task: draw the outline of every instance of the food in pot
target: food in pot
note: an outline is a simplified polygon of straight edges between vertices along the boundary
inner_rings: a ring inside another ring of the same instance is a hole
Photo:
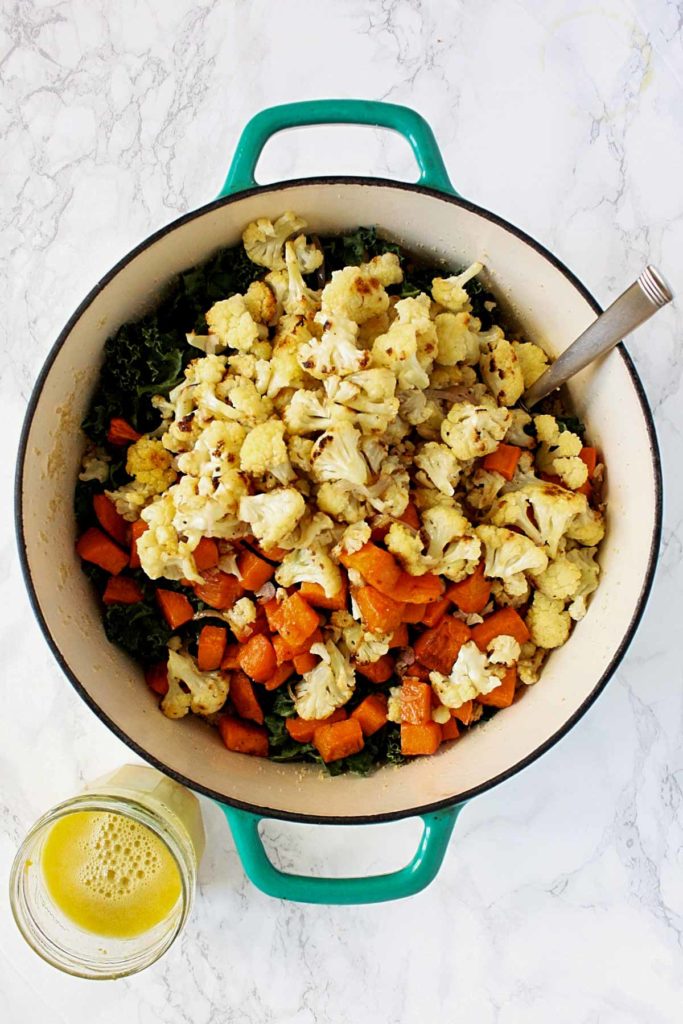
[[[106,635],[140,662],[164,714],[173,719],[198,714],[217,727],[228,749],[281,761],[319,761],[334,774],[433,753],[537,683],[549,651],[565,643],[599,581],[597,550],[604,533],[600,462],[580,423],[554,402],[532,417],[520,405],[521,395],[549,365],[544,351],[501,325],[494,298],[480,284],[481,263],[457,273],[422,263],[368,227],[325,240],[303,234],[306,222],[289,211],[273,222],[264,218],[246,226],[241,247],[220,251],[209,263],[182,274],[154,313],[121,328],[107,344],[101,377],[84,429],[89,438],[77,487],[78,553],[101,595]]]

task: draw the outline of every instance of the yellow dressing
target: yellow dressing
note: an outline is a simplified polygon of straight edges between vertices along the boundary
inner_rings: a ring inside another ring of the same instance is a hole
[[[181,876],[176,862],[163,842],[148,828],[125,816],[111,812],[77,811],[62,817],[52,827],[43,846],[41,865],[46,887],[53,901],[69,919],[82,928],[99,935],[124,939],[139,935],[154,927],[167,917],[181,896]]]

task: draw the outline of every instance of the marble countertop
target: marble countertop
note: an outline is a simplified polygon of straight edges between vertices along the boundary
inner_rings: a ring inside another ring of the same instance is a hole
[[[683,297],[683,42],[680,7],[664,0],[626,2],[374,0],[251,0],[146,0],[16,0],[0,14],[2,161],[2,404],[6,459],[0,462],[0,581],[3,714],[0,735],[0,1013],[6,1024],[118,1024],[123,1020],[164,1024],[402,1022],[444,1018],[477,1024],[667,1024],[680,1019],[683,1002],[683,694],[680,659],[672,642],[681,632],[683,477],[680,471],[681,305],[666,311],[629,345],[654,409],[664,457],[666,520],[656,585],[640,630],[616,677],[576,729],[527,771],[470,804],[462,814],[439,879],[424,894],[394,905],[353,908],[308,907],[270,900],[246,882],[222,815],[206,803],[209,843],[194,914],[181,940],[159,964],[127,981],[93,984],[64,977],[32,956],[14,929],[6,899],[6,877],[17,843],[40,812],[132,754],[91,714],[63,678],[35,624],[21,580],[11,525],[13,455],[31,386],[56,335],[87,291],[116,260],[151,231],[216,195],[242,126],[260,108],[278,102],[332,95],[378,98],[410,104],[428,117],[461,193],[518,224],[558,254],[605,304],[651,259]],[[365,172],[411,179],[415,172],[405,143],[374,130],[338,129],[287,135],[269,146],[261,167],[262,181],[306,173]],[[416,824],[350,830],[271,825],[268,831],[289,863],[314,871],[324,864],[381,870],[415,843]]]

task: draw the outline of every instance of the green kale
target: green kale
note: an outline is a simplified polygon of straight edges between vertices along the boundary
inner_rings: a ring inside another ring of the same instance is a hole
[[[144,601],[132,605],[113,604],[105,607],[103,613],[104,630],[109,641],[119,646],[145,667],[165,658],[167,653],[167,645],[172,633],[154,604]]]
[[[578,417],[573,415],[565,415],[563,416],[557,416],[557,423],[560,432],[569,431],[578,435],[583,441],[586,430],[586,427]]]
[[[274,715],[267,715],[264,720],[269,736],[269,755],[271,759],[279,762],[311,760],[316,753],[312,744],[302,744],[292,739],[286,729],[284,719]]]
[[[402,764],[405,759],[400,751],[400,728],[393,723],[389,723],[371,737],[366,738],[363,749],[356,754],[325,764],[313,744],[302,744],[292,740],[286,728],[286,719],[297,714],[288,687],[282,687],[275,691],[265,715],[265,725],[268,732],[270,758],[279,762],[300,761],[317,764],[329,774],[335,776],[349,772],[363,776],[369,775],[383,763]],[[350,713],[371,692],[377,692],[377,686],[359,676],[354,694],[345,709]]]
[[[286,718],[293,717],[296,713],[294,702],[290,696],[287,688],[282,687],[276,690],[271,710],[273,715],[279,716],[281,718]]]
[[[350,265],[356,266],[384,252],[390,251],[401,254],[398,246],[378,237],[376,227],[362,227],[344,234],[324,237],[320,239],[325,259],[324,265],[326,278],[330,277],[331,273]]]
[[[487,331],[496,323],[501,324],[502,320],[499,310],[494,320],[496,301],[492,293],[486,290],[484,285],[475,277],[464,286],[469,296],[472,307],[472,315],[478,318],[481,322],[482,330]],[[492,305],[491,309],[486,308],[487,304]]]
[[[77,523],[79,529],[79,533],[96,524],[96,519],[93,508],[93,499],[95,495],[102,492],[104,486],[98,481],[78,481],[74,493],[74,510]]]
[[[387,734],[385,750],[385,755],[387,762],[396,765],[400,765],[406,762],[406,757],[402,754],[401,749],[400,726],[387,724]]]
[[[142,434],[158,426],[159,416],[149,400],[151,394],[165,394],[181,380],[184,367],[192,357],[192,349],[187,344],[183,329],[179,326],[167,331],[160,330],[158,314],[152,314],[133,324],[125,324],[105,343],[105,358],[98,387],[83,425],[84,432],[98,444],[105,443],[108,426],[112,416],[122,417]]]
[[[279,762],[294,761],[308,761],[317,759],[317,753],[311,744],[302,744],[292,739],[286,728],[286,720],[296,714],[295,707],[286,687],[281,687],[275,693],[270,710],[265,716],[265,725],[268,732],[269,742],[269,755],[271,759]]]
[[[102,594],[111,575],[99,566],[89,562],[81,561],[81,568],[84,574],[93,584],[100,595]]]
[[[182,380],[185,367],[199,353],[187,344],[185,335],[193,329],[203,333],[206,329],[204,315],[213,303],[245,290],[251,282],[262,275],[264,269],[250,262],[241,246],[221,250],[205,263],[182,274],[168,288],[156,310],[133,322],[124,324],[105,344],[105,357],[97,390],[83,424],[84,432],[98,444],[105,443],[107,429],[112,416],[124,417],[141,434],[153,429],[159,424],[159,416],[149,400],[152,394],[166,394]]]

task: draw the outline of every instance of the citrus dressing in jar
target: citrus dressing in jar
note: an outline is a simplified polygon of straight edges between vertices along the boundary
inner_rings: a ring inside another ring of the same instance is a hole
[[[148,828],[125,816],[109,812],[76,811],[57,820],[46,837],[42,852],[41,867],[48,893],[54,902],[76,925],[102,936],[129,938],[145,932],[165,919],[181,896],[182,888],[178,866],[164,843]]]
[[[11,905],[17,925],[30,946],[49,963],[75,976],[105,979],[133,974],[154,962],[168,949],[183,927],[190,910],[205,839],[199,803],[194,794],[149,766],[126,765],[90,784],[83,793],[53,808],[34,825],[18,852],[12,868],[10,883]]]

